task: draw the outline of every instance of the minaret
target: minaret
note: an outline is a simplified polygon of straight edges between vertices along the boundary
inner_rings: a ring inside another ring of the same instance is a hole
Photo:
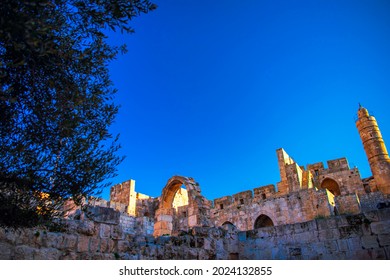
[[[390,194],[390,159],[383,139],[379,128],[376,120],[374,116],[370,116],[367,109],[359,105],[358,114],[358,120],[356,121],[356,125],[358,130],[368,159],[372,174],[374,177],[377,186],[379,190],[385,194]]]

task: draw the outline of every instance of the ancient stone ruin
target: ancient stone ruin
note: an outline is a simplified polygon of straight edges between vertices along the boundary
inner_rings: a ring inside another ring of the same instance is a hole
[[[301,166],[281,148],[276,151],[281,180],[275,185],[262,186],[211,201],[202,196],[200,186],[192,177],[174,176],[168,180],[159,197],[153,198],[135,191],[135,180],[130,180],[111,187],[110,200],[89,199],[86,210],[82,211],[69,200],[66,204],[66,213],[62,221],[66,232],[43,232],[32,229],[17,233],[6,229],[0,231],[0,257],[6,259],[15,258],[50,259],[265,259],[390,259],[390,161],[386,147],[375,118],[364,108],[360,106],[356,123],[373,175],[368,178],[361,178],[358,168],[350,168],[346,157],[327,161],[327,169],[322,162]]]

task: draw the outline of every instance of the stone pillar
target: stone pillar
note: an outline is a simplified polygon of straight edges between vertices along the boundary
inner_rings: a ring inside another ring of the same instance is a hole
[[[172,208],[159,208],[161,209],[157,209],[155,216],[156,218],[154,226],[154,230],[153,234],[155,237],[165,235],[171,235],[173,228],[173,213],[174,209]]]
[[[129,202],[127,208],[127,214],[129,214],[131,216],[136,216],[136,199],[135,184],[135,180],[131,179],[130,181],[129,179]]]

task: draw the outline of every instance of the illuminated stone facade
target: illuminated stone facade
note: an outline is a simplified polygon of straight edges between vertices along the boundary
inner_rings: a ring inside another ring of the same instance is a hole
[[[112,187],[109,202],[102,199],[90,199],[84,212],[74,206],[72,201],[67,201],[64,223],[66,231],[42,233],[30,229],[18,232],[0,229],[0,259],[222,259],[390,259],[390,167],[388,154],[376,120],[364,108],[360,107],[356,124],[373,174],[370,178],[361,178],[358,168],[350,168],[346,157],[327,161],[327,168],[322,162],[301,166],[281,148],[276,151],[280,174],[280,182],[216,199],[211,201],[202,196],[200,186],[192,177],[174,176],[168,180],[159,197],[153,198],[135,191],[135,180],[130,180]]]
[[[327,161],[327,167],[321,162],[310,164],[305,167],[301,166],[281,148],[276,151],[281,180],[277,184],[258,187],[252,190],[247,190],[236,194],[215,199],[211,201],[202,196],[199,184],[192,178],[180,176],[175,176],[169,179],[159,198],[153,198],[135,192],[135,180],[130,180],[112,187],[109,201],[105,205],[115,209],[125,215],[141,218],[148,218],[149,233],[153,224],[153,236],[177,235],[181,232],[187,231],[196,226],[211,226],[246,231],[264,227],[285,225],[310,221],[315,219],[347,214],[357,214],[368,211],[376,210],[377,206],[388,201],[390,181],[390,162],[386,148],[378,126],[374,117],[369,115],[368,111],[360,106],[356,124],[362,140],[373,175],[372,177],[362,179],[357,168],[350,168],[346,157]],[[126,224],[123,229],[128,230]]]

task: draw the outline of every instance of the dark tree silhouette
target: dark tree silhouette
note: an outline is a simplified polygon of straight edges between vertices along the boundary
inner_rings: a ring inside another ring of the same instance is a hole
[[[119,147],[118,137],[110,134],[107,129],[113,121],[118,110],[113,100],[116,91],[110,79],[107,66],[109,61],[114,60],[120,51],[125,52],[125,46],[108,45],[106,33],[111,29],[129,33],[134,32],[129,24],[132,18],[155,9],[155,5],[145,0],[3,0],[0,4],[0,183],[0,223],[6,225],[23,226],[34,225],[42,219],[52,217],[63,200],[71,197],[79,204],[83,198],[99,193],[106,186],[103,182],[115,175],[116,168],[122,159],[115,154]]]

